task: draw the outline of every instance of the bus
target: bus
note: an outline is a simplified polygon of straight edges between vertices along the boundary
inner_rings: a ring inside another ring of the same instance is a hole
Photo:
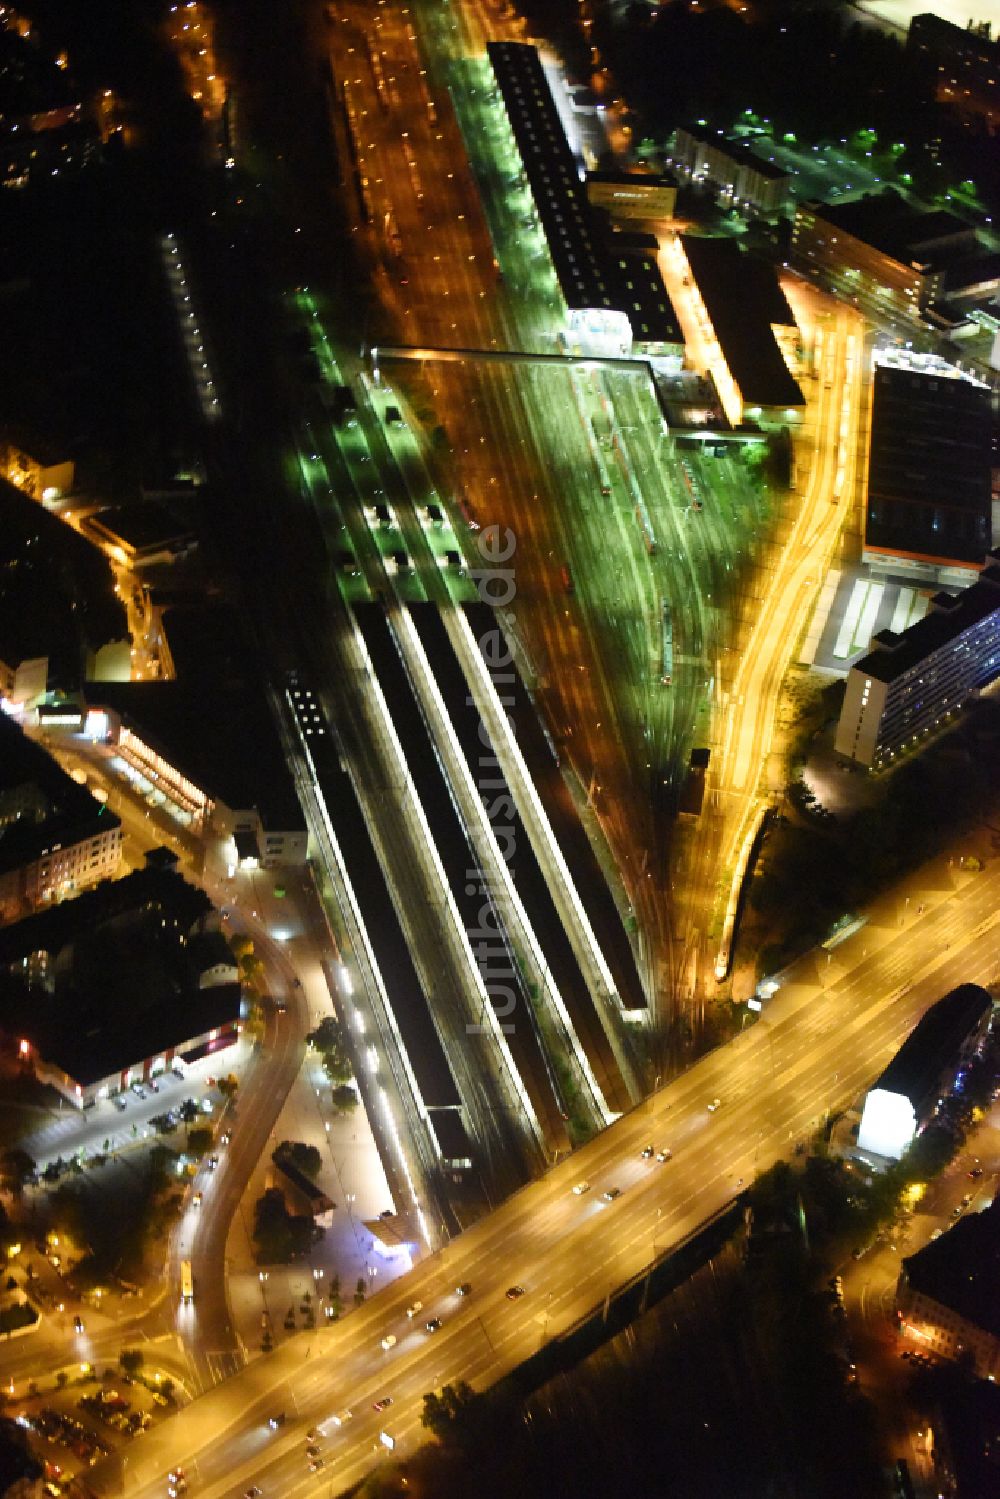
[[[192,1267],[190,1259],[181,1262],[181,1299],[184,1304],[192,1302],[194,1297]]]

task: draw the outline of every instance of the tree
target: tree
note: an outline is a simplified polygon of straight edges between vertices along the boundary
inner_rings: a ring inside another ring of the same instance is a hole
[[[347,1083],[336,1085],[332,1090],[331,1098],[334,1109],[341,1114],[353,1113],[359,1102],[358,1093],[354,1087]]]
[[[10,1219],[4,1207],[0,1204],[0,1250],[6,1250],[20,1239],[21,1235],[20,1231]]]
[[[217,1086],[221,1095],[227,1099],[233,1099],[238,1091],[239,1081],[235,1074],[230,1074],[227,1077],[220,1079]]]
[[[288,1159],[295,1167],[314,1179],[318,1174],[322,1164],[322,1157],[318,1148],[303,1141],[285,1141],[280,1143],[273,1154],[275,1160]]]
[[[321,1053],[343,1044],[343,1028],[340,1021],[333,1015],[325,1017],[315,1029],[307,1034],[306,1041]]]
[[[212,1144],[213,1134],[212,1129],[204,1125],[189,1129],[187,1136],[188,1148],[192,1154],[201,1155],[205,1153]]]
[[[119,1363],[123,1371],[133,1377],[142,1369],[144,1362],[144,1356],[142,1351],[138,1349],[123,1349],[119,1356]]]
[[[199,1118],[202,1112],[195,1100],[188,1098],[181,1103],[177,1111],[182,1121],[187,1124],[190,1124]]]
[[[37,1177],[37,1165],[33,1158],[25,1151],[16,1147],[5,1150],[0,1158],[0,1176],[15,1196],[20,1194],[24,1186]]]
[[[455,1384],[446,1384],[438,1394],[431,1393],[425,1394],[421,1422],[424,1427],[432,1432],[443,1444],[469,1448],[479,1446],[487,1435],[489,1423],[486,1398],[474,1391],[466,1381],[460,1381]]]
[[[239,967],[244,981],[251,984],[256,982],[263,971],[263,963],[252,951],[243,955],[239,960]]]
[[[347,1083],[353,1075],[353,1067],[349,1056],[344,1046],[325,1052],[323,1058],[323,1065],[331,1084],[339,1085]]]
[[[253,1239],[258,1263],[274,1264],[286,1263],[309,1252],[318,1235],[316,1227],[311,1218],[290,1214],[280,1188],[268,1188],[255,1205]]]

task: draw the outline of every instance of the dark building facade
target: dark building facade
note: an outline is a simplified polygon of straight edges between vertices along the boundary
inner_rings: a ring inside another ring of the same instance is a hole
[[[873,373],[863,561],[937,581],[941,569],[964,569],[971,581],[991,543],[991,406],[989,389],[939,360],[901,356],[903,363],[880,362]]]

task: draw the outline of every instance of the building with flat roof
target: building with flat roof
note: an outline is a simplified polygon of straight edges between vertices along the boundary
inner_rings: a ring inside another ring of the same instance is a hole
[[[797,207],[790,246],[792,263],[870,314],[918,320],[923,312],[946,294],[949,267],[982,252],[975,229],[948,212],[914,209],[897,191],[889,190],[833,205],[810,202]]]
[[[23,437],[7,433],[5,440],[0,440],[0,472],[6,480],[36,501],[50,501],[71,493],[75,483],[75,464],[60,448],[39,437]]]
[[[970,580],[978,572],[991,541],[992,467],[992,424],[990,388],[937,357],[893,350],[876,352],[871,394],[865,505],[863,560],[876,568],[940,583]]]
[[[612,356],[638,352],[679,362],[683,351],[676,319],[657,267],[652,285],[653,268],[646,263],[639,278],[610,255],[585,185],[568,144],[559,113],[536,48],[522,43],[490,42],[487,51],[507,115],[509,127],[540,222],[566,312],[566,340],[579,351]]]
[[[695,126],[677,128],[671,150],[670,163],[693,183],[709,183],[719,189],[722,196],[731,206],[768,215],[782,214],[791,203],[792,176],[787,170],[759,156],[745,140],[728,140],[721,131]]]
[[[672,219],[675,213],[677,185],[672,177],[662,174],[617,170],[595,170],[587,172],[586,187],[588,200],[594,208],[608,212],[614,219],[643,220]]]
[[[189,553],[197,546],[197,534],[193,527],[178,518],[168,506],[157,500],[150,499],[104,510],[86,517],[82,528],[117,561],[132,568],[172,562]]]
[[[0,663],[0,695],[21,709],[34,703],[42,692],[60,690],[73,693],[85,677],[127,680],[130,672],[131,646],[125,609],[116,594],[109,562],[93,544],[33,500],[27,492],[0,479]]]
[[[858,1136],[858,1148],[883,1157],[899,1160],[917,1134],[927,1124],[951,1088],[957,1072],[985,1038],[993,1014],[993,1002],[989,992],[975,984],[963,984],[934,1004],[923,1016],[867,1095]]]
[[[677,238],[687,276],[720,351],[724,370],[712,370],[727,417],[735,427],[747,419],[786,422],[799,420],[805,405],[803,394],[789,367],[797,358],[800,334],[773,267],[749,254],[733,240],[684,235]]]
[[[196,831],[234,840],[245,835],[244,856],[232,860],[271,869],[305,864],[307,849],[307,830],[265,694],[260,687],[246,684],[236,691],[219,688],[207,703],[201,685],[180,680],[171,682],[116,684],[87,687],[88,701],[102,723],[88,713],[88,729],[114,748],[149,799],[169,801],[182,821]],[[206,715],[211,713],[211,727],[206,728]]]
[[[936,1410],[932,1410],[931,1419],[934,1470],[940,1492],[961,1499],[996,1499],[1000,1469],[1000,1388],[991,1380],[970,1379],[939,1389],[936,1395]]]
[[[61,769],[57,762],[29,738],[8,715],[0,711],[0,923],[18,919],[38,907],[57,902],[118,872],[122,847],[122,830],[118,818]]]
[[[850,667],[834,748],[839,755],[875,771],[884,767],[954,715],[968,698],[1000,677],[1000,551],[990,552],[978,581],[955,596],[939,592],[931,601],[929,613],[902,632],[883,630],[873,638],[871,651]]]
[[[937,95],[940,100],[958,105],[962,110],[993,114],[1000,111],[1000,43],[992,38],[990,24],[958,26],[933,13],[923,13],[912,18],[907,35],[907,47],[913,53],[924,58],[937,75]]]
[[[901,1331],[921,1344],[925,1350],[943,1358],[971,1357],[977,1376],[991,1381],[1000,1379],[1000,1297],[996,1294],[1000,1278],[1000,1193],[985,1211],[966,1213],[950,1230],[915,1253],[903,1259],[896,1291],[896,1305]]]
[[[239,1034],[241,992],[235,960],[218,928],[219,917],[208,897],[173,870],[146,868],[0,930],[0,1031],[24,1064],[80,1107],[205,1054],[233,1045]]]
[[[194,829],[252,845],[245,856],[270,869],[304,864],[307,850],[306,825],[267,695],[254,667],[255,655],[237,612],[223,600],[205,604],[171,605],[164,616],[176,680],[87,685],[86,733],[114,748],[124,765],[116,767],[153,801],[167,801],[178,819]],[[242,862],[233,846],[231,863]]]

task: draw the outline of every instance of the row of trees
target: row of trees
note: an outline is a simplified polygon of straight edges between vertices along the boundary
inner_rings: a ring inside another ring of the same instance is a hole
[[[357,1106],[359,1101],[357,1091],[350,1083],[353,1076],[353,1065],[348,1048],[342,1023],[335,1016],[327,1016],[306,1038],[309,1045],[322,1054],[323,1067],[331,1084],[331,1097],[334,1108],[340,1113],[351,1113]]]

